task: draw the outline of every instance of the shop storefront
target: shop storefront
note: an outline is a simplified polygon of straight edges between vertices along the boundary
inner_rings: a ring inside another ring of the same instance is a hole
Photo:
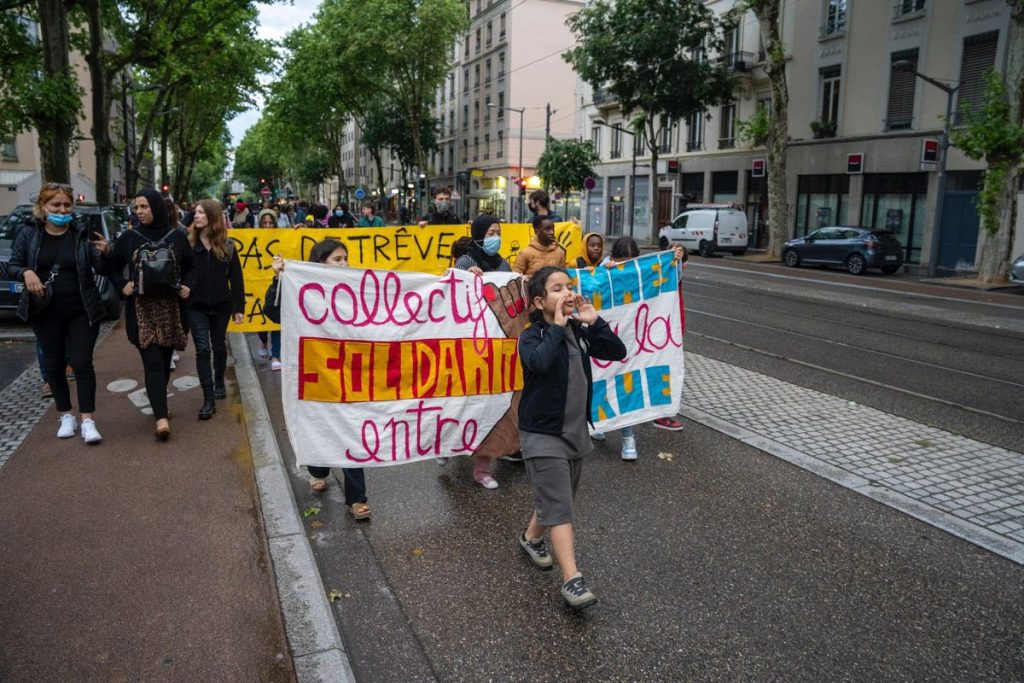
[[[796,212],[796,236],[802,236],[826,226],[850,225],[849,196],[849,176],[844,174],[822,175],[799,176]]]
[[[905,248],[905,262],[910,263],[920,263],[924,228],[924,219],[928,180],[928,173],[893,173],[889,174],[866,174],[864,178],[864,192],[861,214],[861,226],[888,230],[895,233]]]

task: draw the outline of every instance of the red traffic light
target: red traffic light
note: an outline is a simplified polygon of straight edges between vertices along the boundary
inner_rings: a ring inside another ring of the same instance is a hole
[[[164,193],[168,193],[169,191],[169,185],[167,184],[163,184],[162,187],[162,192]]]

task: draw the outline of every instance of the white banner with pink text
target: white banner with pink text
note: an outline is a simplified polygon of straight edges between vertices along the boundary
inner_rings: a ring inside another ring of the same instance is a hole
[[[342,467],[384,466],[470,454],[498,457],[519,450],[516,409],[523,382],[517,351],[518,334],[529,324],[524,282],[517,274],[494,272],[480,276],[453,268],[442,275],[335,267],[289,260],[282,277],[282,394],[287,429],[299,465]],[[683,384],[682,309],[677,267],[670,252],[660,252],[614,266],[569,271],[580,291],[617,332],[629,351],[626,360],[615,362],[593,361],[593,396],[591,418],[597,431],[609,430],[678,414]]]

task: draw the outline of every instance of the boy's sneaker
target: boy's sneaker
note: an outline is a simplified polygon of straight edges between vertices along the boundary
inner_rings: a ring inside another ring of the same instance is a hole
[[[60,426],[56,436],[59,438],[70,438],[74,436],[78,427],[77,420],[73,414],[67,413],[60,416],[59,421]]]
[[[660,418],[653,421],[653,425],[654,427],[670,431],[678,431],[682,430],[684,426],[682,422],[673,418],[666,417],[664,418]]]
[[[94,444],[102,441],[102,437],[98,431],[94,419],[83,419],[81,423],[81,435],[85,444]]]
[[[267,346],[261,346],[259,350],[258,354],[260,358],[265,360],[270,358],[270,352]]]
[[[622,440],[621,459],[629,461],[637,460],[638,453],[634,436],[624,436]]]
[[[526,553],[537,567],[547,570],[552,568],[553,564],[553,559],[546,549],[546,545],[543,539],[535,543],[527,540],[525,534],[521,534],[518,540],[520,546]]]
[[[271,371],[281,371],[283,365],[280,360],[274,359],[271,364]]]
[[[563,598],[569,606],[577,610],[581,610],[594,604],[597,600],[596,596],[588,588],[582,575],[578,574],[564,584],[561,589],[561,593]]]
[[[592,440],[597,441],[604,441],[608,438],[605,432],[594,432],[590,435]]]

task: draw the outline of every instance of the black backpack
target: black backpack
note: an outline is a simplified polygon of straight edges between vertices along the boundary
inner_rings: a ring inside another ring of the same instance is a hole
[[[172,228],[165,235],[155,242],[148,241],[136,250],[134,257],[137,279],[137,291],[139,295],[156,295],[173,293],[180,289],[179,276],[179,268],[176,255],[172,247],[167,243],[167,239],[175,232]]]

